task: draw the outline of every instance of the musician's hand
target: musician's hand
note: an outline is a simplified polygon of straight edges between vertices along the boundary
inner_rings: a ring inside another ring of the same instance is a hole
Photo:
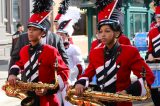
[[[8,80],[9,84],[14,85],[16,84],[16,80],[18,79],[17,76],[13,75],[9,75]]]
[[[38,89],[36,90],[35,91],[36,95],[40,96],[44,96],[47,92],[48,89]],[[39,82],[37,83],[41,83],[43,82]]]
[[[126,90],[122,90],[122,91],[117,92],[117,94],[128,95]]]
[[[155,60],[152,54],[149,54],[148,57],[147,61],[155,61]]]
[[[66,88],[66,93],[69,89],[70,87],[71,89],[71,86],[68,82],[65,84]]]
[[[81,84],[76,84],[75,87],[76,95],[81,95],[84,91],[85,87]]]
[[[36,95],[40,96],[44,96],[47,92],[47,89],[41,89],[39,90],[35,90]]]

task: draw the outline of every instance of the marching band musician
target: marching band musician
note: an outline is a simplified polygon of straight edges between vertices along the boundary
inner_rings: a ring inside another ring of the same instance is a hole
[[[49,6],[47,9],[48,4],[53,2],[52,0],[44,2],[43,3],[44,9],[34,12],[34,14],[30,17],[28,27],[28,38],[30,42],[30,44],[23,47],[20,52],[20,60],[16,62],[16,64],[11,67],[8,79],[8,82],[13,85],[16,83],[17,76],[22,69],[22,73],[25,73],[27,82],[39,83],[46,83],[51,84],[55,82],[55,68],[54,64],[56,63],[56,59],[58,59],[58,65],[57,70],[58,80],[59,86],[55,89],[47,89],[47,88],[35,90],[36,91],[28,91],[27,94],[32,97],[34,98],[34,102],[33,106],[60,106],[59,102],[55,94],[58,90],[63,90],[64,87],[67,82],[68,78],[69,69],[68,68],[62,59],[57,49],[53,47],[46,44],[42,44],[41,39],[41,38],[45,36],[50,27],[50,23],[48,19],[46,19],[50,12],[49,10]],[[40,8],[38,7],[35,2],[34,6]]]
[[[101,40],[105,47],[101,47],[93,50],[90,52],[89,59],[89,64],[84,73],[78,80],[75,84],[76,95],[81,95],[88,86],[93,76],[96,75],[97,79],[97,84],[99,87],[99,91],[106,92],[124,94],[130,94],[134,96],[141,96],[146,94],[146,89],[145,91],[144,85],[141,74],[142,70],[142,67],[144,67],[146,71],[146,80],[149,87],[153,83],[154,79],[154,76],[151,70],[145,62],[141,57],[138,51],[135,47],[128,45],[123,45],[118,43],[116,37],[118,33],[116,31],[119,24],[119,21],[109,19],[113,9],[116,3],[116,1],[109,3],[103,3],[102,8],[98,15],[98,19],[99,21],[98,26],[98,30],[101,37]],[[132,106],[132,102],[104,102],[104,105],[109,106]],[[131,81],[130,77],[131,71],[138,77],[138,80],[132,84],[131,85]],[[107,4],[107,6],[104,5]]]
[[[70,4],[70,0],[63,0],[60,4],[59,10],[54,20],[54,23],[57,31],[59,27],[60,22],[59,24],[59,19],[62,19],[60,18],[66,16],[66,11],[67,13],[68,14],[67,10],[68,12],[68,8]],[[73,40],[71,36],[69,38],[70,43],[73,44]]]
[[[148,35],[149,39],[149,43],[147,57],[148,55],[147,62],[150,63],[160,63],[160,58],[159,60],[160,56],[160,34],[159,36],[160,32],[160,6],[157,6],[155,10],[155,17],[156,23],[154,27],[151,27],[153,28],[149,31]],[[152,97],[153,103],[154,101],[155,106],[159,106],[160,104],[159,97],[160,99],[160,91],[158,91],[158,88],[152,88],[151,91]]]
[[[63,61],[67,64],[68,64],[68,57],[65,50],[61,37],[60,37],[56,34],[52,32],[49,30],[48,30],[45,37],[42,38],[42,43],[44,44],[48,44],[58,49],[59,52],[62,57]],[[24,33],[22,33],[21,36],[20,35],[16,43],[15,44],[15,45],[11,53],[11,57],[9,65],[9,70],[11,66],[15,64],[15,62],[19,60],[19,55],[17,55],[20,51],[20,49],[24,46],[29,44],[28,35],[26,32]],[[25,78],[22,74],[22,80],[25,80]],[[39,9],[41,8],[37,8],[37,12]],[[40,1],[44,1],[46,0],[42,0]],[[40,4],[38,5],[42,5],[44,4]],[[52,26],[47,26],[50,27]],[[33,0],[35,1],[37,1],[35,0]],[[37,0],[38,1],[40,0]]]
[[[160,20],[156,19],[159,17],[156,17],[156,15],[159,10],[160,9],[158,9],[160,5],[160,1],[158,0],[152,0],[151,4],[150,2],[150,7],[151,9],[154,13],[152,17],[151,24],[150,25],[150,29],[152,29],[158,26],[159,26]]]
[[[97,84],[101,89],[102,92],[109,92],[114,93],[118,92],[124,94],[129,93],[127,94],[138,95],[144,95],[145,91],[143,83],[141,76],[142,68],[143,66],[146,70],[147,74],[146,73],[146,78],[148,85],[152,84],[154,80],[154,78],[153,74],[150,69],[141,57],[137,49],[131,46],[123,45],[119,44],[116,40],[116,36],[115,29],[114,29],[118,23],[112,20],[105,19],[105,20],[100,21],[98,26],[99,28],[99,32],[102,36],[102,41],[105,45],[105,48],[99,48],[92,50],[90,54],[89,59],[90,60],[89,65],[85,71],[85,72],[76,83],[75,85],[76,93],[79,94],[83,93],[84,89],[89,86],[88,85],[88,84],[92,77],[96,74],[97,80]],[[119,103],[106,103],[107,106],[131,106],[132,104],[133,103],[121,102]],[[136,83],[131,84],[130,76],[131,70],[132,70],[134,74],[138,77],[138,81],[134,82]]]
[[[59,26],[57,32],[58,35],[61,36],[62,39],[66,50],[66,52],[68,56],[69,67],[70,71],[69,76],[69,85],[75,85],[73,84],[77,81],[77,77],[78,79],[79,75],[81,75],[84,70],[85,66],[84,61],[82,57],[81,51],[79,47],[75,45],[70,42],[70,38],[72,35],[74,31],[73,25],[78,22],[78,21],[80,18],[80,9],[76,7],[72,7],[70,6],[67,11],[65,15],[61,16],[61,18],[59,20]],[[58,93],[59,96],[62,95],[62,100],[61,100],[64,104],[64,106],[73,106],[72,104],[65,100],[66,93],[66,89],[65,88],[62,92]]]
[[[131,45],[129,38],[125,35],[123,33],[122,27],[123,23],[123,19],[124,17],[121,11],[120,10],[121,5],[122,1],[123,0],[118,0],[115,10],[111,13],[111,17],[109,18],[116,20],[120,22],[121,23],[117,25],[117,30],[116,28],[117,36],[116,37],[118,42],[121,44],[127,45]],[[98,31],[96,31],[97,33],[97,39],[92,42],[90,51],[94,49],[96,49],[100,47],[104,47],[104,45],[101,41],[101,34],[98,33]],[[92,82],[95,83],[94,81],[96,80],[95,76],[94,75]],[[107,7],[105,10],[107,11]],[[98,1],[97,4],[98,6]],[[102,0],[98,0],[100,1]]]

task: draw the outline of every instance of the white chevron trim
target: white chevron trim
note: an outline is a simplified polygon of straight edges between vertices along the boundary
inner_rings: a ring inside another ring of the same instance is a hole
[[[39,73],[38,74],[38,69],[37,72],[36,72],[26,81],[31,82],[38,77]]]
[[[104,84],[104,87],[108,86],[117,80],[117,75],[114,75],[111,79]]]
[[[152,45],[154,45],[154,46],[158,44],[160,44],[160,40],[158,41]]]
[[[108,76],[113,70],[114,72],[114,70],[116,67],[116,61],[115,64],[111,67],[107,73]]]
[[[98,81],[99,81],[103,80],[104,76],[103,74],[99,79],[98,77]]]
[[[35,68],[38,64],[38,58],[37,60],[33,66],[33,71]]]
[[[99,66],[96,70],[96,74],[100,73],[104,68],[103,64],[102,66]],[[106,61],[105,66],[106,67],[108,67],[111,62],[111,58],[110,60]]]
[[[34,70],[37,65],[38,59],[33,66],[32,70]],[[26,76],[30,73],[30,68],[28,71],[27,69]]]
[[[24,65],[24,69],[28,66],[30,62],[29,63],[29,59]],[[32,62],[35,56],[35,53],[34,53],[31,58],[31,62]]]
[[[152,39],[152,43],[153,42],[158,39],[160,38],[160,33],[159,35]]]
[[[160,46],[159,46],[155,48],[155,52],[158,52],[156,51],[160,50]]]
[[[104,66],[101,66],[96,69],[96,74],[100,73],[104,68]]]
[[[30,70],[27,70],[26,75],[27,76],[30,72]]]
[[[20,71],[20,67],[18,65],[14,65],[9,69],[11,70],[13,68],[18,68]]]
[[[107,61],[106,60],[105,67],[108,67],[110,65],[111,61],[111,59]]]
[[[99,43],[94,49],[96,49],[100,47],[102,44],[103,46],[103,43]]]

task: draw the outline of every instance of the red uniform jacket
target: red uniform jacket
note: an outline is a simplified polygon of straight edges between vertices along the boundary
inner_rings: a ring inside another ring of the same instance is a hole
[[[44,83],[53,83],[51,82],[55,81],[55,71],[54,65],[57,57],[58,61],[58,72],[57,70],[59,85],[60,89],[63,89],[65,83],[68,79],[68,75],[69,71],[68,67],[66,66],[61,57],[56,48],[53,47],[48,45],[44,45],[41,54],[39,55],[38,62],[35,64],[40,64],[38,68],[38,77],[39,81],[43,82]],[[29,54],[28,49],[29,51],[29,46],[27,45],[22,48],[20,52],[20,59],[17,63],[16,61],[16,65],[12,66],[11,69],[16,67],[21,69],[22,70],[24,69],[25,63],[26,65],[29,59]],[[43,106],[59,106],[59,104],[56,95],[48,95],[46,96],[40,96],[40,105]]]
[[[81,82],[85,80],[85,85],[87,88],[88,80],[89,82],[96,73],[97,79],[97,81],[101,82],[101,81],[103,82],[103,86],[101,84],[100,87],[105,87],[110,89],[109,90],[115,89],[114,93],[115,92],[125,90],[131,85],[131,81],[130,78],[131,70],[139,79],[143,79],[141,77],[142,68],[143,66],[146,70],[146,80],[149,86],[150,85],[152,84],[154,80],[154,76],[151,70],[141,57],[137,49],[134,47],[126,45],[120,45],[121,49],[121,51],[115,62],[108,70],[104,70],[104,65],[105,67],[105,68],[111,64],[111,60],[104,62],[104,48],[98,48],[91,51],[89,58],[90,61],[88,66],[84,73],[80,78],[78,81]],[[124,102],[119,102],[121,103],[117,103],[117,106],[132,106],[132,103]],[[141,86],[139,92],[143,93],[144,88],[145,87]],[[104,71],[103,72],[107,73],[107,76],[104,76],[104,74],[100,72]],[[142,85],[144,83],[139,81],[139,84]],[[107,79],[109,81],[106,81]],[[117,69],[116,71],[114,70]],[[104,64],[105,62],[105,66]],[[106,80],[104,80],[105,78]]]
[[[104,46],[99,39],[94,40],[91,44],[91,48],[90,51],[94,49],[99,47],[103,47]]]
[[[123,34],[121,34],[118,38],[118,42],[121,44],[127,45],[131,45],[130,40]]]
[[[156,27],[155,24],[156,26],[156,22],[152,22],[150,25],[150,30]]]
[[[152,53],[154,57],[160,57],[160,33],[157,27],[155,28],[154,28],[150,30],[148,35],[149,39],[149,42],[148,53]]]

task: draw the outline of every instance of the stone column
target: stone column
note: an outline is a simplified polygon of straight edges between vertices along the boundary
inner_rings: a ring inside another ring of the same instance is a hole
[[[4,24],[4,14],[5,10],[4,12],[5,9],[4,4],[5,4],[5,0],[0,0],[0,32],[1,32],[0,36],[1,40],[0,38],[0,44],[3,43],[4,38],[5,40],[6,27]]]
[[[32,4],[31,5],[32,0],[20,0],[20,18],[21,22],[24,26],[26,32],[27,28],[28,20],[30,16]]]

